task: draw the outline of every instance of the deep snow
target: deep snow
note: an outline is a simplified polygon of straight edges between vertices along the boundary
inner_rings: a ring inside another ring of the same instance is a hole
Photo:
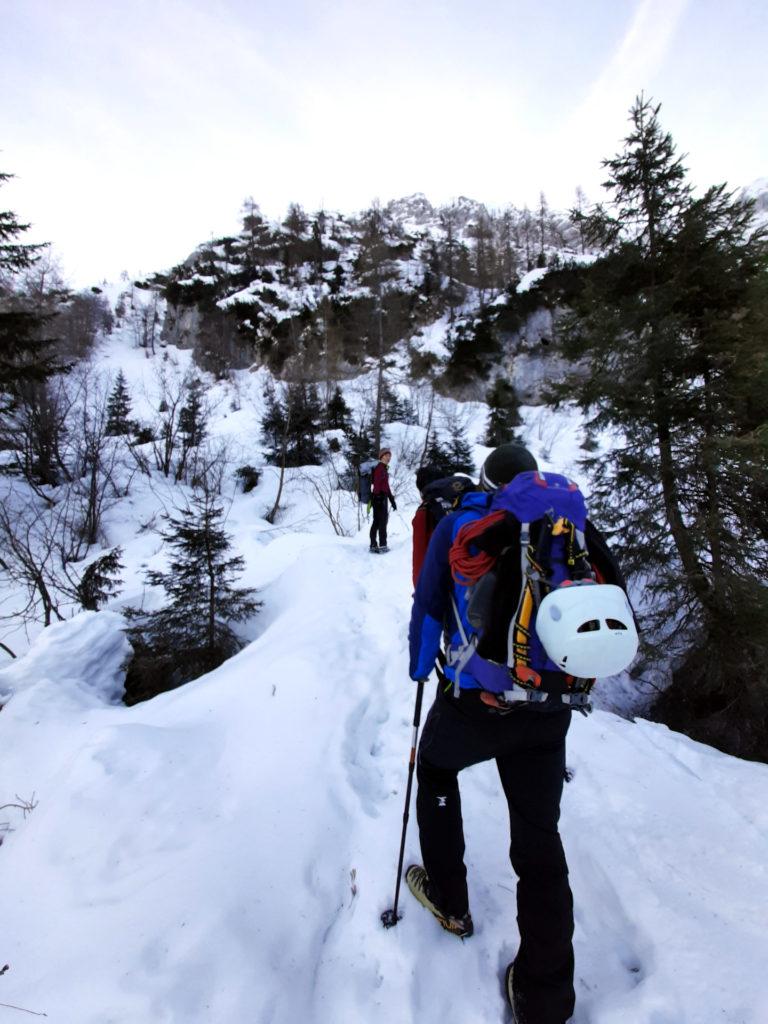
[[[28,656],[0,674],[0,693],[14,693],[1,712],[3,792],[37,799],[37,806],[0,847],[0,904],[4,924],[0,959],[10,967],[0,981],[0,999],[69,1024],[350,1022],[439,1024],[506,1019],[498,977],[515,952],[514,878],[508,863],[505,805],[491,764],[468,770],[463,782],[471,899],[477,934],[464,944],[445,934],[403,890],[399,927],[385,932],[378,916],[392,902],[414,691],[405,671],[409,547],[406,526],[396,518],[391,555],[369,556],[363,538],[283,536],[271,542],[284,569],[261,593],[266,603],[258,637],[239,655],[207,677],[131,709],[112,702],[124,643],[117,614],[88,612],[44,632]],[[595,1024],[762,1024],[768,1017],[768,989],[762,969],[768,957],[768,768],[735,760],[659,727],[598,711],[589,719],[573,718],[569,762],[576,774],[564,793],[562,826],[576,899],[577,1021]],[[419,856],[412,822],[406,864]]]
[[[341,510],[351,536],[335,536],[311,497],[311,473],[292,473],[284,517],[272,528],[261,517],[274,496],[275,473],[268,470],[255,493],[235,496],[226,525],[248,566],[243,583],[257,587],[265,608],[243,630],[250,645],[209,676],[130,709],[119,703],[122,662],[127,649],[118,612],[83,613],[39,633],[28,654],[0,672],[0,804],[35,798],[32,812],[0,811],[13,830],[4,834],[0,862],[0,1000],[64,1024],[394,1024],[473,1024],[508,1020],[500,980],[517,943],[506,809],[492,765],[477,766],[461,776],[474,935],[465,944],[444,933],[403,888],[399,927],[386,932],[378,917],[392,903],[415,690],[407,675],[406,633],[410,604],[410,498],[401,472],[388,556],[371,556],[353,504]],[[574,715],[568,759],[575,778],[564,790],[562,827],[576,903],[577,1024],[766,1024],[768,1011],[768,767],[739,761],[652,724],[597,710],[588,720]],[[141,566],[162,564],[165,553],[150,516],[172,500],[172,486],[137,479],[131,496],[108,513],[109,542],[125,545],[126,589],[113,608],[142,598]],[[577,472],[578,421],[526,410],[528,439],[546,466]],[[238,404],[222,384],[214,430],[229,436],[243,458],[257,449],[258,403],[243,393]],[[598,696],[604,707],[629,707],[627,678],[602,682]],[[132,356],[116,342],[101,352],[102,366],[126,365]],[[405,864],[419,858],[412,815]],[[151,364],[137,356],[128,377],[133,386]],[[467,409],[473,438],[482,429],[482,409]],[[393,425],[387,438],[397,451],[408,429]],[[0,1007],[0,1022],[22,1019],[19,1010]]]

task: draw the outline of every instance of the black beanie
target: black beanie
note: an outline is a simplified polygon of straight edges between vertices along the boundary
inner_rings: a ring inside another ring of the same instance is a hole
[[[495,490],[508,483],[519,473],[526,471],[534,471],[539,468],[536,460],[529,450],[519,443],[511,442],[499,446],[488,456],[483,465],[480,478],[481,486],[486,490]]]
[[[419,468],[416,473],[416,486],[420,493],[423,492],[424,488],[430,483],[446,476],[445,469],[429,464]]]

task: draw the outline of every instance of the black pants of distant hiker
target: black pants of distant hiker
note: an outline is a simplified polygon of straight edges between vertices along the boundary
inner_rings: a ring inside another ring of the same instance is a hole
[[[458,699],[440,693],[428,714],[419,748],[417,771],[417,813],[423,861],[436,903],[450,915],[460,917],[469,910],[458,772],[472,765],[495,758],[509,810],[511,840],[510,859],[518,877],[517,904],[520,944],[515,960],[514,985],[523,1009],[534,1024],[565,1024],[574,1009],[573,906],[566,861],[558,829],[559,814],[565,767],[565,739],[570,723],[570,711],[520,706],[505,716],[489,710],[479,699],[479,691],[463,691]],[[492,880],[487,880],[494,892],[499,892]]]
[[[376,546],[378,537],[378,546],[387,546],[387,531],[388,517],[389,513],[387,496],[382,494],[373,496],[372,501],[372,510],[373,520],[370,532],[370,542],[371,546]]]

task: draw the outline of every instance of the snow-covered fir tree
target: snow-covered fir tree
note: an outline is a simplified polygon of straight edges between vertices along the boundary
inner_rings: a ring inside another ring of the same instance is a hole
[[[127,380],[121,368],[118,373],[108,400],[106,433],[110,436],[123,436],[132,433],[133,425],[130,419],[131,401]]]

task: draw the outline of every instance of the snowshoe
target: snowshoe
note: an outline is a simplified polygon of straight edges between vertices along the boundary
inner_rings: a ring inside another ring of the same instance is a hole
[[[378,545],[372,544],[369,549],[370,553],[380,553],[380,549]]]
[[[387,544],[379,546],[379,550],[382,554],[383,553],[389,552],[389,548]]]
[[[440,909],[433,900],[430,893],[428,880],[425,869],[419,865],[412,865],[407,869],[405,877],[408,887],[416,899],[433,914],[444,929],[462,939],[472,936],[474,928],[470,913],[460,918],[449,915]]]

